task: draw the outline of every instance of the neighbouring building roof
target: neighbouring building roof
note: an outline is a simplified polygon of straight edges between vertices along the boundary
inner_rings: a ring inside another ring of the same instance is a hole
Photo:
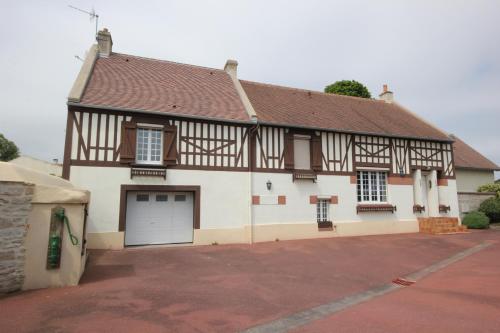
[[[449,135],[454,141],[453,145],[454,151],[454,159],[455,167],[459,169],[476,169],[485,170],[500,171],[500,167],[482,155],[477,151],[460,139],[453,135]]]
[[[0,182],[14,182],[31,184],[35,184],[35,190],[33,194],[32,202],[41,203],[88,203],[90,198],[90,192],[82,189],[75,188],[71,182],[56,176],[50,175],[31,169],[7,162],[0,162]]]
[[[249,117],[234,86],[232,79],[225,71],[221,70],[201,67],[116,53],[112,53],[109,57],[99,57],[96,61],[89,81],[79,104],[112,108],[160,112],[189,116],[236,121],[249,121]]]
[[[53,163],[35,158],[27,155],[23,155],[11,161],[8,163],[19,165],[23,167],[35,170],[46,174],[58,176],[62,176],[62,165],[58,163]]]
[[[273,85],[240,80],[242,85],[254,108],[260,121],[272,124],[284,124],[292,126],[299,126],[330,129],[371,134],[434,139],[445,141],[452,141],[445,133],[430,125],[402,107],[395,103],[389,103],[379,100],[338,95]]]

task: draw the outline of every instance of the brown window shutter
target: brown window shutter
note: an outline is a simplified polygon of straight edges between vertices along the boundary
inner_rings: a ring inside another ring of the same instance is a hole
[[[294,139],[293,134],[289,132],[290,133],[285,133],[284,154],[284,163],[285,169],[294,169]]]
[[[121,135],[120,156],[120,163],[132,163],[135,161],[136,149],[136,124],[132,122],[124,121],[122,123]]]
[[[312,170],[317,171],[321,171],[322,169],[322,145],[321,136],[319,136],[313,135],[311,139],[311,166]]]
[[[164,165],[177,165],[177,130],[176,126],[165,126],[164,131],[164,145],[163,149],[164,157]]]

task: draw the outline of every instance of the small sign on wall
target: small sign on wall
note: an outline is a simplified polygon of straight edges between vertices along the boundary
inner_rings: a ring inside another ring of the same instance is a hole
[[[263,195],[261,196],[254,196],[252,197],[252,201],[253,205],[285,205],[286,203],[286,196],[282,195]]]
[[[278,203],[278,196],[274,195],[263,195],[265,196],[260,196],[260,204],[263,205],[277,205]]]

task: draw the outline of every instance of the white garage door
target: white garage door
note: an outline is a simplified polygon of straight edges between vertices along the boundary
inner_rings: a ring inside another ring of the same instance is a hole
[[[127,197],[126,227],[125,232],[125,245],[165,244],[168,243],[184,243],[193,241],[193,194],[189,192],[128,192]]]

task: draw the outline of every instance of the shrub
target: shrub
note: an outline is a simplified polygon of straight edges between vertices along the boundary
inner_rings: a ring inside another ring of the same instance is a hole
[[[496,192],[497,197],[500,197],[500,183],[490,183],[492,184],[487,184],[483,185],[478,188],[478,192]]]
[[[1,133],[0,135],[0,161],[9,161],[19,157],[19,150],[15,143],[6,139]]]
[[[484,213],[476,211],[473,211],[466,214],[462,222],[462,224],[466,225],[468,228],[473,229],[485,229],[489,228],[489,218]]]
[[[479,211],[482,212],[487,215],[490,219],[492,223],[499,222],[500,222],[500,198],[496,197],[494,198],[490,198],[484,201],[480,204]]]
[[[330,93],[342,95],[352,96],[366,98],[371,98],[371,95],[367,88],[361,83],[354,80],[341,80],[343,81],[338,81],[332,84],[325,87],[324,92],[326,93]]]

